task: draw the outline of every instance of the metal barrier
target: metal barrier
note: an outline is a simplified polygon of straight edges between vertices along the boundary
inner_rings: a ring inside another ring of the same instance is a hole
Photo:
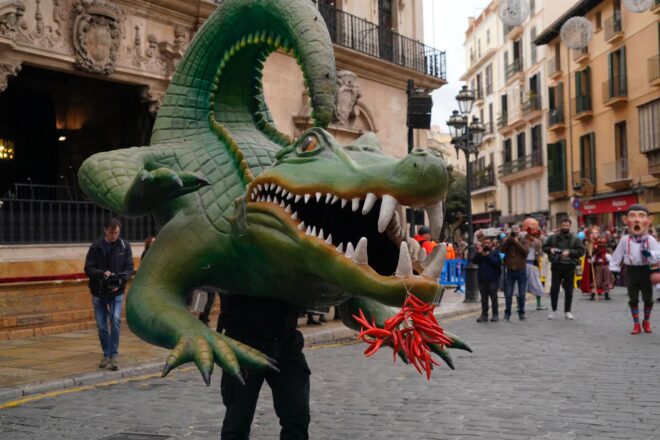
[[[444,286],[455,286],[457,292],[464,292],[462,287],[465,283],[465,269],[467,265],[467,260],[459,259],[455,259],[446,261],[440,277],[440,284]]]

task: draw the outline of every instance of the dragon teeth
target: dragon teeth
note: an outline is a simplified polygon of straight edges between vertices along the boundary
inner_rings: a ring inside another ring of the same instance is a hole
[[[298,220],[298,216],[297,211],[296,213],[295,211],[291,217],[292,220],[296,221]]]
[[[361,198],[353,198],[352,201],[352,211],[355,212],[359,209],[360,199]]]
[[[306,204],[310,200],[311,196],[310,194],[305,194],[304,197],[304,201]]]
[[[319,239],[324,240],[324,235],[322,227],[320,230],[319,228],[318,237]]]
[[[315,193],[316,201],[318,202],[320,201],[322,197],[322,193],[318,192]]]
[[[352,261],[358,264],[368,264],[367,239],[366,237],[362,237],[359,241],[352,256]]]
[[[325,203],[328,204],[329,204],[331,199],[332,199],[332,194],[328,193],[327,193],[325,197]]]
[[[292,200],[290,199],[294,198],[294,194],[290,193],[288,193],[288,195],[286,197],[287,200]]]
[[[350,259],[353,255],[355,250],[352,243],[350,242],[348,242],[346,248],[345,256]]]
[[[276,189],[275,193],[276,195],[281,193],[283,189],[283,188],[278,185],[277,187],[276,185]]]
[[[443,269],[445,261],[446,253],[446,245],[443,243],[435,248],[431,255],[426,259],[425,263],[427,263],[425,268],[421,275],[422,276],[432,279],[437,280],[441,273]]]
[[[305,228],[305,223],[303,222],[301,222],[298,226],[298,230],[302,230],[301,231]]]
[[[311,235],[316,236],[317,236],[317,234],[316,227],[314,226],[311,231]]]
[[[291,213],[292,210],[291,209],[290,205],[286,205],[285,208],[285,212],[287,213]],[[284,203],[283,201],[282,203]]]
[[[285,208],[286,208],[286,206],[284,202],[284,200],[282,200],[279,205],[280,207]]]
[[[342,253],[344,252],[343,247],[344,246],[343,243],[340,243],[337,247],[337,249],[336,247],[337,252]]]
[[[391,196],[385,195],[382,199],[379,216],[378,223],[378,230],[381,234],[386,230],[393,217],[398,204],[397,200]]]
[[[332,245],[332,236],[330,233],[325,241],[326,244],[331,245]]]
[[[330,203],[331,205],[336,203],[339,199],[338,196],[334,195]]]
[[[368,193],[366,197],[365,202],[363,206],[362,213],[363,215],[367,215],[370,212],[374,205],[377,200],[377,196],[376,195],[372,193]]]
[[[444,220],[444,207],[442,201],[432,205],[426,206],[425,208],[427,215],[428,215],[433,237],[438,238],[441,232]]]
[[[263,189],[263,188],[261,184],[259,184],[258,183],[257,188],[260,193]]]
[[[406,241],[402,241],[400,248],[400,252],[396,271],[394,276],[401,277],[408,277],[413,275],[412,263],[410,255]]]
[[[267,202],[270,203],[274,202],[273,201],[271,196],[269,195],[267,198]]]
[[[289,192],[285,189],[282,189],[282,196],[283,198],[288,196]]]
[[[296,203],[300,201],[302,197],[301,195],[296,195],[295,198],[294,202]]]
[[[306,230],[305,234],[309,236],[310,235],[312,231],[310,227],[308,226]]]
[[[347,199],[343,199],[342,197],[341,202],[341,207],[342,209],[347,205],[348,201]]]

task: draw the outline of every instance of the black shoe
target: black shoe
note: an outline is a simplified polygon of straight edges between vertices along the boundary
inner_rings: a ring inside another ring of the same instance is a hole
[[[499,319],[498,315],[493,315],[493,316],[490,321],[493,322],[498,322],[499,320]]]
[[[503,320],[507,322],[511,321],[510,320],[510,314],[507,314],[505,313]]]
[[[526,316],[523,314],[519,314],[519,319],[520,321],[524,321],[526,320]]]
[[[593,301],[595,300],[595,294],[593,293],[591,293],[590,300]]]
[[[488,316],[486,315],[481,315],[480,317],[475,320],[479,323],[488,322]]]
[[[607,300],[611,300],[611,298],[609,294],[609,292],[605,292],[604,296],[606,297],[603,299]]]

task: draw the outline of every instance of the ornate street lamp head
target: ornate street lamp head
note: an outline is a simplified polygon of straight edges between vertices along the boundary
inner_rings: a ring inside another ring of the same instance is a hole
[[[486,130],[484,124],[480,122],[479,118],[473,117],[472,122],[469,127],[473,145],[477,148],[480,146],[483,141],[484,134]]]
[[[465,84],[461,90],[456,97],[457,102],[458,100],[459,108],[461,114],[466,115],[470,113],[472,109],[473,105],[475,101],[475,96],[473,91],[469,90]]]
[[[447,122],[452,140],[456,140],[463,136],[465,132],[467,125],[467,118],[463,116],[455,109]]]

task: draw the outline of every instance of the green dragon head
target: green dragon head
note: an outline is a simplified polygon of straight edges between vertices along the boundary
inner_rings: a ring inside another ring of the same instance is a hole
[[[401,206],[426,207],[436,235],[442,226],[442,204],[448,188],[448,174],[442,158],[434,150],[415,151],[401,161],[385,155],[373,133],[366,134],[350,145],[341,147],[327,131],[313,127],[291,145],[281,150],[273,167],[263,172],[248,186],[245,203],[245,227],[248,235],[268,257],[270,267],[292,281],[289,292],[300,291],[303,296],[314,296],[309,302],[329,302],[350,296],[364,296],[388,305],[401,305],[408,290],[430,302],[438,292],[438,278],[444,256],[440,250],[429,258],[426,270],[418,276],[413,274],[412,264],[400,218]]]

